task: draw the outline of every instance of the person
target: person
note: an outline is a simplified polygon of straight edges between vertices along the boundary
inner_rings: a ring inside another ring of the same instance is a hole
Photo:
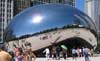
[[[74,61],[76,61],[76,59],[77,53],[75,48],[76,47],[72,48],[72,56]]]
[[[53,46],[51,51],[52,55],[52,58],[55,59],[56,57],[56,46]]]
[[[59,46],[57,46],[56,50],[56,54],[58,61],[60,59],[60,55],[61,49]]]
[[[23,53],[23,61],[30,61],[31,57],[30,56],[29,51],[30,50],[26,49],[25,50]]]
[[[18,56],[20,52],[18,47],[16,47],[14,51],[15,57],[17,57]]]
[[[64,59],[68,58],[67,57],[67,53],[68,49],[66,46],[67,45],[61,45],[62,49],[62,54]]]
[[[22,61],[23,60],[23,56],[22,53],[19,53],[18,58],[17,56],[17,61]]]
[[[94,52],[93,48],[90,49],[91,57],[93,57],[94,53]]]
[[[82,48],[82,57],[84,57],[84,52],[85,48],[83,46]]]
[[[49,48],[47,48],[42,52],[47,54],[45,54],[47,60],[48,58],[49,60],[50,52]]]
[[[3,46],[1,46],[0,53],[0,61],[10,61],[11,59],[11,55],[7,52],[5,51],[5,47]]]
[[[85,61],[89,61],[89,52],[90,52],[89,48],[86,47],[84,50]]]
[[[11,61],[15,61],[15,56],[13,51],[9,51],[9,53],[12,57]]]
[[[81,48],[77,48],[77,55],[78,57],[82,57],[82,54],[81,56],[82,52],[82,49]]]
[[[14,51],[15,57],[15,61],[18,61],[18,57],[20,53],[18,46],[17,48],[16,46]]]
[[[32,51],[32,49],[30,49],[29,52],[30,57],[30,61],[35,61],[36,57],[36,56]]]

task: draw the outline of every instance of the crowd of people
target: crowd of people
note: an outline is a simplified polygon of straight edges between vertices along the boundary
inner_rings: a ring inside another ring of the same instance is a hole
[[[9,50],[4,47],[6,46],[1,46],[0,51],[0,61],[35,61],[36,57],[32,50],[30,49],[25,49],[18,47],[16,47],[14,51],[6,51]]]
[[[61,55],[61,53],[65,60],[67,57],[67,46],[66,48],[62,48],[59,46],[53,46],[51,49],[47,48],[42,52],[44,53],[45,51],[45,55],[48,60],[49,58],[56,59],[60,59]]]
[[[72,48],[72,56],[75,61],[76,61],[76,57],[85,57],[85,61],[90,61],[89,58],[89,57],[93,57],[94,51],[93,53],[93,49],[90,49],[86,47],[85,48],[84,47],[80,48],[76,48],[78,49]]]
[[[41,53],[45,54],[46,59],[50,60],[48,59],[52,58],[53,59],[58,59],[59,60],[61,58],[67,59],[65,58],[70,57],[68,55],[70,50],[70,53],[74,60],[76,60],[76,57],[85,57],[85,61],[89,61],[89,56],[93,56],[93,49],[90,49],[86,47],[84,48],[85,47],[79,48],[77,48],[73,47],[72,49],[68,49],[65,45],[60,45],[62,46],[52,46],[52,48],[45,48],[43,52]],[[0,50],[0,61],[35,61],[36,57],[37,56],[33,53],[32,49],[25,49],[17,47],[14,48],[16,49],[12,52],[7,52],[7,50],[3,45]]]
[[[79,47],[74,47],[71,49],[66,48],[68,47],[57,46],[53,46],[55,47],[49,48],[44,49],[43,53],[45,53],[45,57],[48,59],[52,58],[53,59],[58,59],[59,61],[60,58],[64,58],[65,59],[70,56],[73,57],[74,60],[76,60],[76,57],[85,57],[85,61],[89,61],[89,57],[93,57],[94,51],[93,53],[93,49],[90,49],[86,47],[77,48]]]

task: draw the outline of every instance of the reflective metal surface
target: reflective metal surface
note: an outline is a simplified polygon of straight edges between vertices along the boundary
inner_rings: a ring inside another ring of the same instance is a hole
[[[94,31],[95,33],[96,31],[96,29],[94,24],[90,18],[82,12],[78,10],[77,9],[66,5],[60,4],[44,4],[42,5],[33,6],[33,7],[27,9],[16,16],[9,25],[5,31],[4,36],[5,34],[4,39],[6,40],[10,40],[14,39],[27,35],[27,36],[32,35],[34,35],[48,30],[49,28],[49,30],[54,29],[66,27],[68,28],[75,27],[79,27],[77,28],[81,27],[90,29]]]

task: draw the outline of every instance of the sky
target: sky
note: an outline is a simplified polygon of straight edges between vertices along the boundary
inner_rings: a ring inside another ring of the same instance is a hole
[[[76,0],[76,8],[77,8],[82,11],[84,11],[84,1],[86,0]]]

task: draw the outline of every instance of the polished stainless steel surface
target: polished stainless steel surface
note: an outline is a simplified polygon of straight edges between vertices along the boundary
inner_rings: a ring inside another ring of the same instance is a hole
[[[63,28],[63,27],[70,28],[76,28],[74,27],[81,28],[79,27],[84,28],[86,28],[92,30],[95,34],[96,30],[95,26],[94,24],[90,18],[82,12],[77,9],[67,5],[59,4],[42,4],[44,5],[40,5],[34,6],[32,7],[27,9],[16,16],[15,17],[9,25],[5,31],[4,36],[5,34],[4,39],[6,40],[10,40],[14,39],[19,38],[26,35],[28,36],[29,35],[33,35],[41,33],[52,29]]]

